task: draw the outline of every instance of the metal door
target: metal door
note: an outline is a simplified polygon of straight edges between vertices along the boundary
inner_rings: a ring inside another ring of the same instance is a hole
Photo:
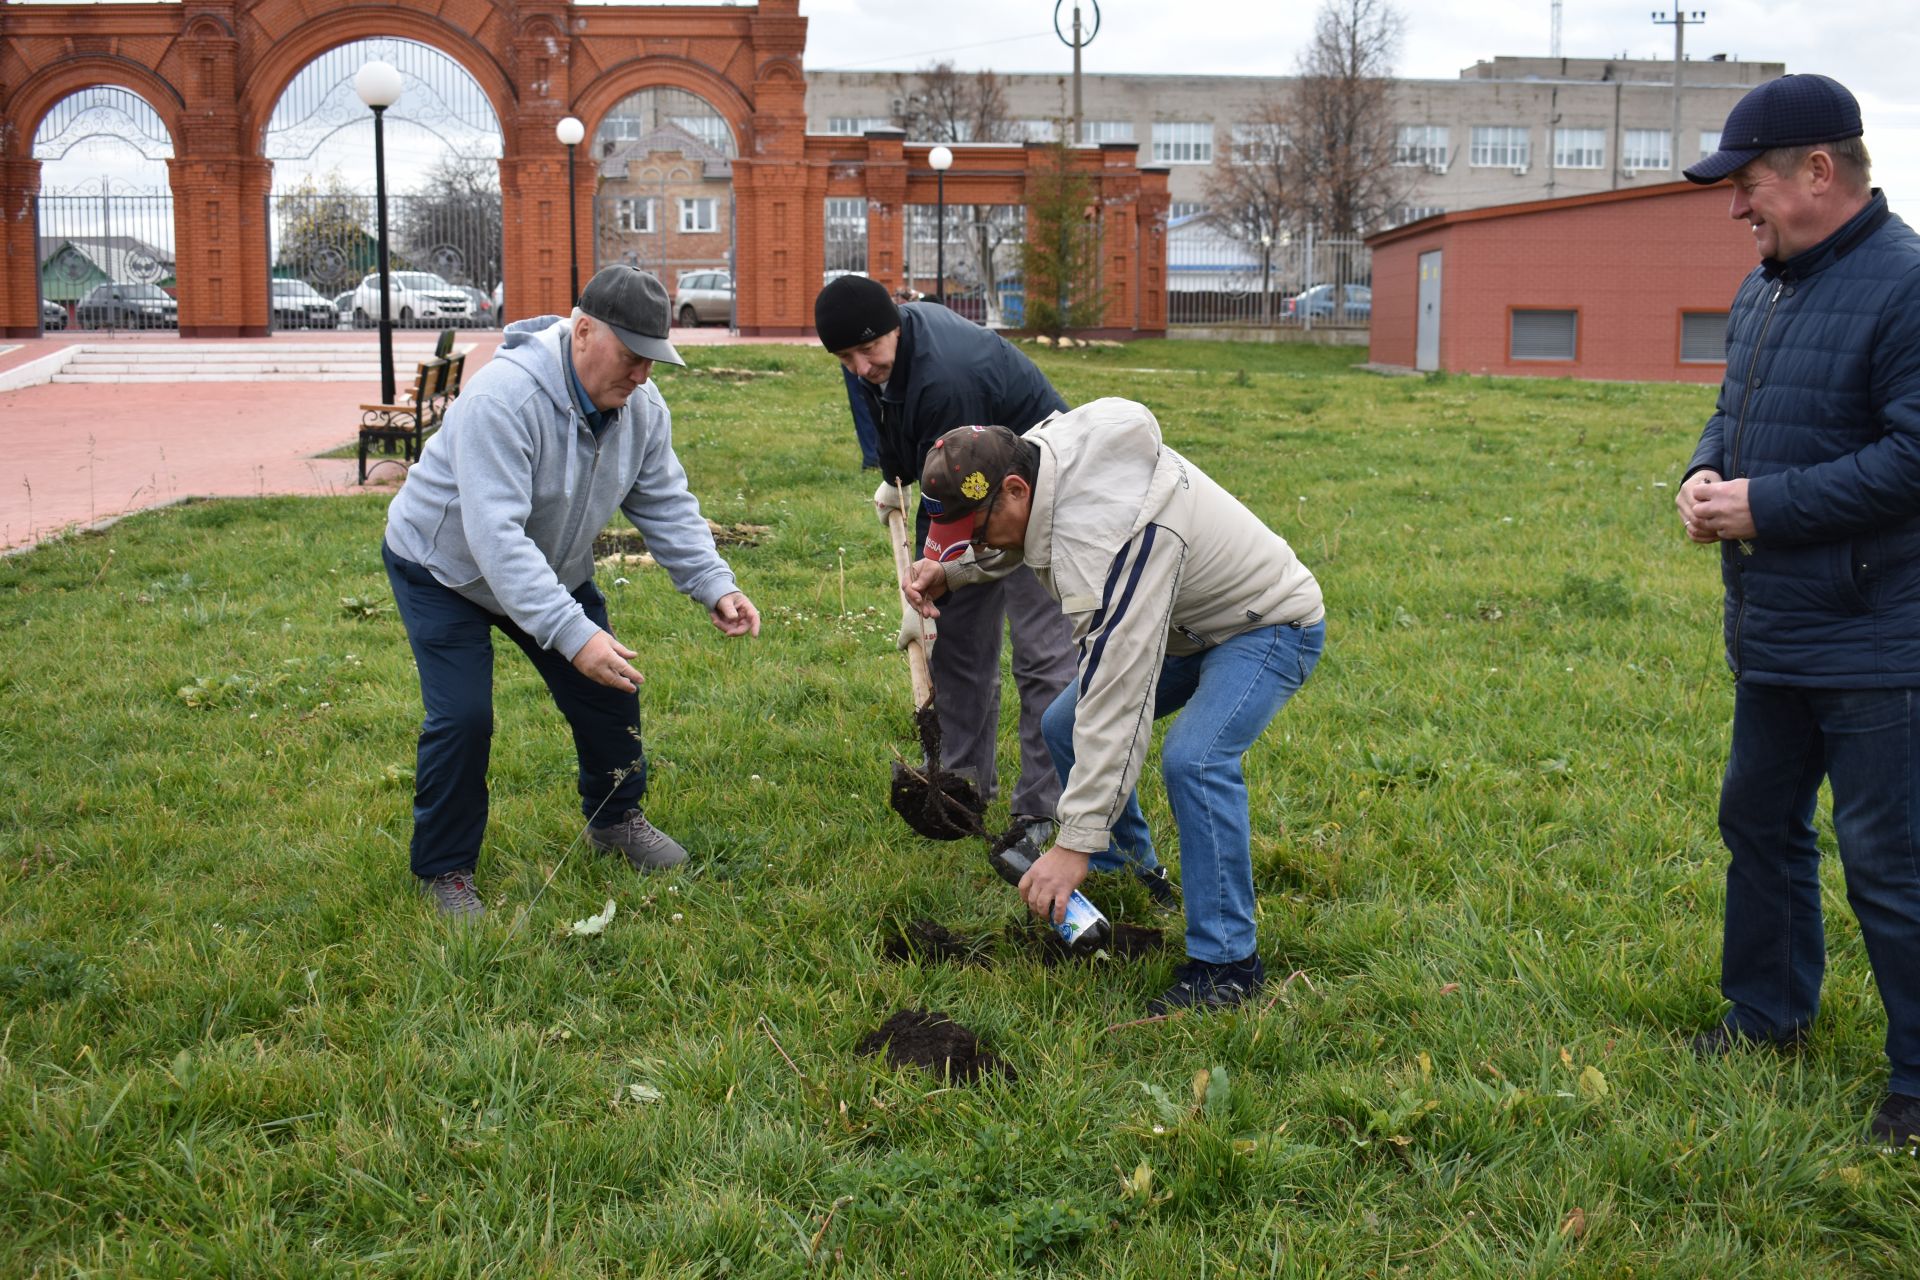
[[[1436,371],[1440,368],[1439,355],[1440,348],[1442,251],[1435,250],[1422,253],[1419,258],[1418,311],[1416,353],[1416,369],[1423,371]]]

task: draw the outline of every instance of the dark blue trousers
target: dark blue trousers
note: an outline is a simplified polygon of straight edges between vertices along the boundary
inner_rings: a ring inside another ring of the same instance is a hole
[[[1759,685],[1737,684],[1732,745],[1720,802],[1720,830],[1730,851],[1721,991],[1734,1004],[1727,1021],[1752,1036],[1784,1038],[1809,1025],[1817,1014],[1825,957],[1814,814],[1822,777],[1831,781],[1834,826],[1850,905],[1855,913],[1888,1018],[1886,1044],[1892,1092],[1920,1096],[1920,843],[1915,839],[1920,810],[1920,691],[1905,689],[1845,690]]]
[[[607,824],[640,805],[646,789],[646,765],[640,736],[638,696],[592,682],[560,654],[543,648],[507,617],[487,611],[439,583],[424,567],[396,556],[383,544],[382,555],[419,672],[424,715],[417,751],[411,861],[415,875],[426,877],[475,868],[488,815],[487,774],[493,725],[492,690],[493,630],[497,629],[514,641],[530,658],[572,729],[579,764],[578,787],[584,815]],[[610,631],[605,599],[590,579],[572,594],[593,622]]]

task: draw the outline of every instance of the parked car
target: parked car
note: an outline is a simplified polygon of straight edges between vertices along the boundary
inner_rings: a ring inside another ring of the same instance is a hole
[[[497,315],[492,299],[486,292],[471,286],[455,286],[469,297],[475,324],[482,327],[494,327],[498,324]]]
[[[157,285],[115,282],[97,285],[80,301],[76,309],[76,322],[81,329],[116,328],[178,328],[178,309],[176,301]]]
[[[47,332],[63,330],[68,326],[68,313],[66,307],[57,301],[43,300],[41,304],[41,317],[42,329]]]
[[[504,279],[495,285],[491,295],[491,299],[496,317],[504,317]]]
[[[337,327],[347,327],[352,323],[353,311],[353,300],[355,296],[355,290],[348,290],[335,296],[333,304],[337,314]]]
[[[333,303],[302,279],[273,279],[271,283],[272,324],[278,329],[302,328],[331,329],[338,327],[338,313]]]
[[[1365,322],[1371,319],[1371,288],[1365,285],[1349,284],[1344,286],[1344,308],[1337,308],[1336,285],[1320,284],[1309,288],[1286,301],[1285,314],[1295,319],[1332,320],[1351,322]]]
[[[735,288],[730,273],[725,271],[700,271],[686,274],[679,279],[675,290],[674,307],[678,322],[683,327],[696,327],[703,323],[731,323]]]
[[[442,326],[472,323],[472,304],[467,294],[434,272],[394,271],[389,273],[389,317],[394,324],[404,327]],[[355,291],[353,306],[353,324],[360,328],[375,326],[380,320],[380,278],[378,272],[367,275]]]

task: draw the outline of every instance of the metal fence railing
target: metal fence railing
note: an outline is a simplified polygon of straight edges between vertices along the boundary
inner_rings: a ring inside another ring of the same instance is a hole
[[[394,324],[404,327],[490,327],[497,324],[494,289],[502,280],[501,198],[497,192],[388,196],[390,294],[389,312]],[[355,193],[279,194],[269,198],[271,322],[275,329],[361,327],[377,322],[379,309],[377,215],[374,196]],[[315,299],[326,301],[333,310],[331,318],[321,312]]]
[[[1167,237],[1168,323],[1174,326],[1237,326],[1303,329],[1368,327],[1371,317],[1371,256],[1363,241],[1351,238],[1318,238],[1312,231],[1269,245],[1237,237],[1200,214],[1171,220]]]
[[[1018,328],[1024,323],[1024,284],[1022,265],[1026,210],[1020,205],[947,205],[943,253],[936,205],[907,205],[904,220],[904,274],[910,288],[930,298],[941,295],[940,264],[944,257],[944,296],[948,305],[961,315],[992,328]]]
[[[38,268],[42,327],[53,330],[75,327],[100,330],[177,329],[173,199],[170,194],[127,188],[117,180],[102,178],[65,193],[44,193],[37,196]]]

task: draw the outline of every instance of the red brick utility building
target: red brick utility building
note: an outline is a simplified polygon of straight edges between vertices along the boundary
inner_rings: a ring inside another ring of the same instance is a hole
[[[1758,263],[1751,229],[1729,218],[1730,188],[1677,183],[1443,214],[1372,236],[1371,358],[1377,364],[1429,371],[1623,380],[1718,382],[1724,373],[1724,322],[1738,283]]]

